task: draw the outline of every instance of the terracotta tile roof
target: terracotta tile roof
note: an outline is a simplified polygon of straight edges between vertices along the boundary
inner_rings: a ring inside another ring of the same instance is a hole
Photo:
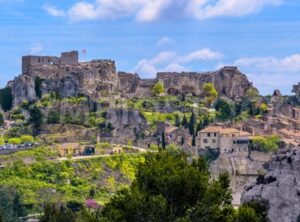
[[[300,131],[294,130],[282,129],[278,131],[280,132],[278,133],[281,133],[285,135],[296,137],[300,138]]]
[[[240,131],[236,129],[232,128],[225,128],[218,126],[210,126],[206,128],[199,132],[202,133],[211,133],[228,134],[236,134],[236,136],[251,136],[251,134],[246,132]]]

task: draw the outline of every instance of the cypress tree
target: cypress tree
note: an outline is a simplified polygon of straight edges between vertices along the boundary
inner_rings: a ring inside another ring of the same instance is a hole
[[[180,127],[181,123],[181,120],[178,114],[176,114],[175,119],[175,123],[176,127]]]
[[[182,126],[186,129],[188,126],[188,122],[186,116],[184,115],[182,122]]]
[[[165,133],[166,132],[162,132],[162,148],[165,149],[166,147]]]
[[[188,126],[190,134],[193,135],[195,134],[195,130],[196,116],[194,112],[192,112],[192,114],[190,118]]]

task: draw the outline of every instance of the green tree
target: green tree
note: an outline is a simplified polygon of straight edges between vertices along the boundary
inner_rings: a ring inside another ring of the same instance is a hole
[[[21,221],[17,218],[19,217],[23,217],[27,215],[27,213],[21,200],[21,198],[19,194],[14,190],[10,188],[2,187],[0,187],[0,221],[7,222],[16,222]]]
[[[4,123],[4,117],[2,113],[0,111],[0,125],[1,127]]]
[[[102,212],[102,217],[103,221],[149,221],[170,222],[176,221],[233,222],[234,217],[238,219],[242,218],[245,222],[258,218],[255,210],[248,206],[247,207],[253,211],[250,214],[242,212],[236,212],[231,205],[231,199],[230,180],[228,174],[221,174],[218,180],[210,181],[209,177],[208,167],[205,161],[201,158],[194,160],[192,164],[189,164],[185,155],[183,152],[166,149],[159,153],[148,153],[146,157],[145,162],[139,165],[135,180],[129,189],[122,190],[112,198],[110,202],[106,204]]]
[[[219,120],[225,121],[232,118],[233,117],[232,114],[232,110],[230,105],[225,101],[221,99],[220,99],[216,102],[215,107],[215,108],[218,112],[218,115],[217,116]]]
[[[193,135],[192,138],[192,146],[194,146],[195,148],[196,144],[196,135]]]
[[[42,84],[44,80],[42,78],[38,77],[36,77],[35,80],[35,92],[37,97],[40,98],[42,97],[42,89],[41,91]]]
[[[164,86],[162,82],[158,82],[154,85],[153,90],[154,95],[158,96],[159,95],[163,94],[165,91]]]
[[[238,210],[238,211],[236,215],[234,218],[234,222],[260,222],[259,218],[256,213],[254,209],[246,206],[241,206]]]
[[[176,127],[180,127],[181,125],[181,120],[179,115],[177,113],[175,116],[175,125]]]
[[[10,87],[5,87],[7,88],[0,89],[0,104],[1,106],[4,111],[8,111],[12,108],[13,102],[13,98],[12,91]]]
[[[188,128],[188,121],[186,116],[184,115],[182,122],[182,125],[185,129]]]
[[[197,118],[194,112],[193,111],[190,117],[189,124],[188,122],[189,133],[192,135],[196,134],[195,133],[195,125],[197,121]]]
[[[60,116],[59,112],[55,111],[51,111],[48,116],[47,123],[50,124],[56,124],[60,123]]]
[[[251,143],[252,149],[259,150],[265,152],[275,151],[279,149],[280,142],[280,138],[278,136],[274,135],[270,136],[256,136],[252,138],[252,142]]]
[[[259,107],[259,111],[261,115],[262,113],[262,115],[267,113],[268,111],[268,106],[264,103],[262,103]]]
[[[165,132],[162,132],[162,136],[161,134],[162,140],[162,148],[165,149],[166,147],[166,143]]]
[[[251,99],[253,99],[259,97],[259,92],[256,88],[252,87],[251,86],[248,90],[247,88],[246,95],[247,97]]]
[[[43,121],[43,115],[40,109],[36,106],[35,106],[29,110],[30,116],[29,123],[33,125],[34,129],[35,132],[39,131],[41,128]]]
[[[214,100],[218,97],[218,93],[217,91],[214,87],[212,83],[205,83],[203,87],[204,93],[205,95],[205,99],[207,106],[210,106]]]

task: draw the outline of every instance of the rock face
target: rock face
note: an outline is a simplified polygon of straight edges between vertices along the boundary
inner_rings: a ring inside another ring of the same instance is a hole
[[[162,81],[168,93],[190,93],[195,95],[202,96],[203,94],[203,85],[206,83],[212,83],[218,92],[221,96],[225,96],[232,99],[237,99],[241,97],[246,97],[246,93],[247,89],[251,88],[252,84],[248,81],[247,77],[240,72],[236,67],[225,67],[220,70],[215,72],[199,73],[158,73],[157,77],[159,81]]]
[[[259,174],[259,172],[264,172],[263,165],[271,159],[269,154],[258,152],[251,152],[251,158],[248,157],[248,152],[238,152],[240,153],[228,154],[221,154],[218,159],[211,163],[209,169],[212,176],[215,177],[222,173],[227,172],[230,174],[231,180],[231,186],[233,197],[232,205],[239,207],[241,203],[241,196],[244,191],[244,187],[249,183],[253,183]]]
[[[36,95],[35,88],[35,83],[33,79],[33,78],[30,77],[25,75],[20,75],[22,76],[17,77],[14,81],[10,83],[10,87],[11,87],[14,100],[14,102],[13,100],[14,105],[18,105],[22,103],[25,100],[32,102],[36,101],[38,99]]]
[[[72,52],[61,53],[61,57],[43,56],[24,56],[22,60],[22,75],[15,79],[10,85],[13,89],[14,100],[14,104],[18,105],[25,99],[32,101],[37,100],[35,89],[35,81],[38,76],[42,81],[40,88],[42,94],[50,93],[54,92],[62,97],[71,97],[81,95],[85,95],[94,100],[99,100],[99,98],[118,94],[124,97],[148,97],[153,95],[152,88],[158,81],[163,82],[167,94],[174,94],[189,93],[196,96],[203,96],[203,85],[208,82],[213,83],[220,95],[234,100],[246,96],[247,89],[253,87],[245,75],[240,72],[236,67],[225,67],[217,72],[197,73],[158,73],[156,79],[142,79],[136,74],[125,73],[123,72],[117,73],[116,70],[115,62],[110,60],[95,60],[83,63],[78,62],[78,52],[72,50]]]
[[[225,67],[220,70],[215,72],[198,73],[194,72],[186,73],[158,73],[156,79],[148,80],[142,80],[135,74],[123,73],[119,73],[120,83],[120,88],[125,90],[125,94],[130,96],[141,97],[152,95],[152,88],[156,82],[161,81],[164,85],[165,89],[168,94],[175,94],[175,95],[183,93],[186,94],[191,94],[197,96],[201,96],[204,94],[203,89],[203,85],[206,83],[212,83],[217,90],[221,96],[224,96],[234,100],[237,99],[246,97],[246,92],[248,89],[253,87],[245,75],[240,72],[236,67]]]
[[[297,218],[300,214],[300,150],[295,149],[293,150],[283,151],[274,157],[270,163],[266,165],[266,169],[270,172],[264,176],[260,176],[255,184],[251,185],[243,195],[242,197],[242,201],[245,202],[252,200],[266,200],[269,204],[269,217],[272,222],[296,222]]]

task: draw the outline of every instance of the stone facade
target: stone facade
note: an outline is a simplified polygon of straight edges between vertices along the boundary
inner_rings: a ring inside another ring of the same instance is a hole
[[[298,85],[294,85],[293,88],[292,92],[296,94],[295,95],[299,102],[300,102],[300,83],[299,81]]]
[[[231,128],[224,128],[217,126],[215,127],[208,127],[205,129],[199,132],[198,139],[198,144],[200,149],[219,149],[220,153],[229,153],[244,152],[248,152],[250,138],[250,134]]]
[[[76,51],[72,51],[70,52],[64,52],[62,53],[60,58],[52,56],[30,56],[32,55],[22,57],[22,73],[25,74],[28,72],[31,67],[43,65],[77,65],[78,63],[78,52]]]

